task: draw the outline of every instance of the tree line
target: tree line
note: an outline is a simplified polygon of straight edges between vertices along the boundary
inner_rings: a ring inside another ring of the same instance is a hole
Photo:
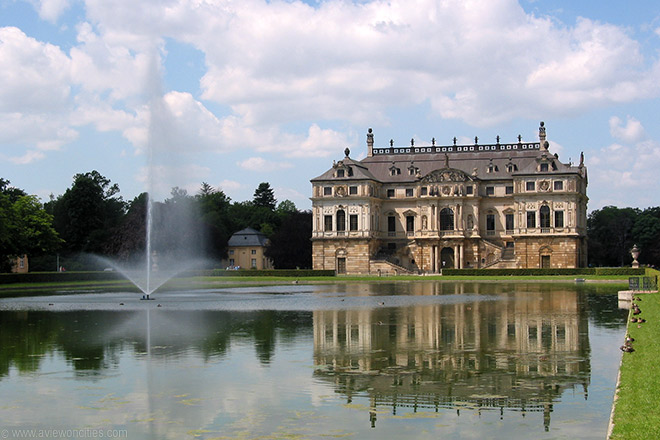
[[[651,207],[643,210],[636,208],[620,208],[612,206],[607,206],[589,213],[587,221],[588,251],[588,259],[590,266],[616,267],[629,265],[633,262],[630,251],[635,244],[641,251],[638,260],[640,264],[658,267],[660,266],[660,207]]]
[[[12,186],[8,180],[0,179],[0,271],[8,273],[16,256],[29,255],[30,271],[51,271],[62,265],[68,270],[98,269],[98,261],[84,256],[97,255],[121,261],[146,248],[148,193],[142,193],[129,202],[121,197],[118,185],[96,171],[74,175],[72,185],[62,194],[42,204],[36,196],[27,195],[23,190]],[[251,201],[234,202],[223,191],[203,182],[196,194],[191,195],[184,189],[174,187],[166,200],[152,203],[152,218],[166,219],[188,212],[188,227],[162,232],[172,244],[183,237],[200,241],[203,245],[200,250],[210,267],[219,267],[220,261],[227,257],[227,243],[232,234],[249,226],[263,233],[271,240],[265,254],[273,260],[274,266],[281,269],[311,268],[311,212],[298,210],[293,202],[286,200],[278,203],[268,182],[260,182]]]
[[[96,171],[74,175],[71,186],[62,194],[42,204],[37,197],[11,185],[8,180],[0,178],[0,271],[8,273],[16,256],[29,255],[31,271],[50,271],[56,268],[56,254],[67,269],[89,269],[90,262],[79,255],[95,254],[121,260],[145,248],[148,195],[144,192],[128,202],[121,197],[118,185]],[[172,189],[170,197],[161,202],[153,202],[153,210],[161,218],[173,217],[183,206],[185,212],[193,213],[191,226],[185,230],[166,231],[168,240],[176,244],[176,238],[185,234],[198,233],[197,239],[204,243],[203,256],[216,266],[227,257],[227,243],[232,234],[249,226],[264,233],[271,241],[265,254],[272,259],[277,269],[311,268],[311,241],[312,219],[310,211],[299,211],[293,202],[285,200],[278,204],[269,183],[262,181],[255,190],[252,201],[233,202],[223,191],[203,182],[195,195],[189,195],[186,190],[176,187]],[[590,266],[615,267],[629,265],[632,261],[630,250],[635,244],[642,250],[638,261],[642,264],[660,266],[660,207],[642,209],[607,206],[590,213],[587,220],[588,260]]]

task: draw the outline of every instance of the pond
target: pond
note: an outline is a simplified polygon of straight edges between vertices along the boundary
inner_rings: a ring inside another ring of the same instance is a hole
[[[340,438],[368,439],[507,438],[605,438],[626,324],[626,312],[617,308],[616,288],[589,284],[433,282],[349,283],[206,289],[157,293],[154,301],[140,301],[138,294],[126,292],[59,292],[55,295],[0,299],[0,417],[4,438],[19,438],[18,429],[42,430],[41,436],[68,429],[68,436],[141,439],[317,439]]]

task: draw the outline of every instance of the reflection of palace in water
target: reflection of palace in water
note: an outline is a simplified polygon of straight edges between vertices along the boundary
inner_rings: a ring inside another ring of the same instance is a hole
[[[314,311],[314,354],[316,366],[326,366],[317,370],[317,377],[334,381],[337,391],[345,394],[350,404],[354,396],[369,396],[371,408],[371,423],[375,424],[377,408],[389,407],[394,415],[398,410],[407,411],[448,409],[499,410],[502,418],[505,410],[528,412],[543,412],[545,428],[549,428],[552,405],[564,390],[582,386],[586,400],[590,370],[587,314],[584,305],[574,291],[549,290],[542,292],[543,286],[523,285],[512,291],[497,293],[491,296],[481,294],[476,301],[462,301],[460,296],[442,296],[435,305],[414,305],[409,307],[350,310]],[[428,296],[428,284],[420,283],[415,294]],[[477,284],[470,286],[470,293],[479,293]],[[457,293],[462,294],[465,285],[456,284]],[[461,301],[454,303],[442,303],[443,298]]]

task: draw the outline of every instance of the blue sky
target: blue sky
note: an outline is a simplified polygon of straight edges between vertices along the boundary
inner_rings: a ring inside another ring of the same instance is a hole
[[[126,201],[149,188],[161,199],[176,185],[194,195],[203,181],[223,190],[235,201],[250,200],[259,182],[269,181],[279,201],[290,199],[300,208],[310,208],[310,179],[325,172],[348,146],[354,159],[366,155],[365,132],[373,127],[376,146],[386,146],[391,138],[398,144],[451,143],[454,136],[464,142],[494,142],[496,135],[509,142],[521,134],[525,140],[536,141],[539,121],[544,120],[552,150],[564,161],[577,161],[584,150],[589,171],[589,211],[608,205],[644,207],[660,205],[660,124],[660,5],[655,1],[622,1],[406,0],[374,1],[144,0],[4,0],[0,6],[0,176],[44,200],[63,193],[71,185],[73,174],[96,170],[118,184]]]

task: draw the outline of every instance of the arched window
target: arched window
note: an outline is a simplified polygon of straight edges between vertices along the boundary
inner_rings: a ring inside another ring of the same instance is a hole
[[[540,227],[543,228],[549,228],[550,226],[550,209],[547,205],[543,205],[540,209]]]
[[[344,210],[341,209],[336,211],[336,230],[339,231],[345,231],[346,227],[346,215]]]
[[[454,214],[452,209],[448,208],[443,208],[440,212],[440,230],[446,231],[447,230],[454,230]]]

